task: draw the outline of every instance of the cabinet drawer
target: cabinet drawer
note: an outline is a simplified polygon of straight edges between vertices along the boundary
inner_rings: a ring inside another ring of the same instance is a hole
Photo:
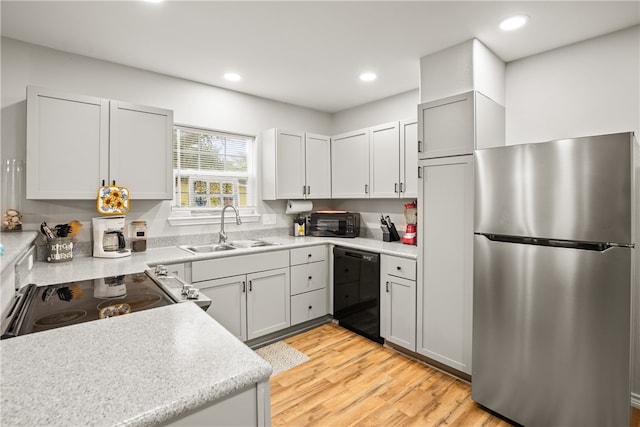
[[[322,245],[320,246],[314,246],[301,248],[291,249],[290,252],[290,264],[293,265],[306,264],[311,262],[322,261],[327,261],[327,245]]]
[[[218,278],[269,270],[281,268],[285,268],[289,266],[288,251],[275,251],[239,256],[233,256],[221,258],[198,261],[192,262],[192,282],[196,282]]]
[[[328,261],[324,261],[301,265],[291,266],[291,295],[294,295],[319,289],[326,289],[328,282]]]
[[[383,272],[392,276],[399,277],[411,280],[416,280],[416,261],[411,259],[385,255],[382,258],[382,270]]]
[[[300,323],[320,317],[324,315],[328,314],[327,304],[326,289],[320,289],[291,297],[291,325]]]

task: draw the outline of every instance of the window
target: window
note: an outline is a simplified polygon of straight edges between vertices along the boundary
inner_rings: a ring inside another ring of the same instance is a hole
[[[255,212],[256,200],[255,194],[254,137],[237,135],[204,129],[181,126],[174,126],[173,139],[173,160],[174,188],[173,211],[182,211],[183,215],[171,215],[175,216],[198,216],[215,215],[226,205],[232,204],[240,208],[242,214],[251,214]]]

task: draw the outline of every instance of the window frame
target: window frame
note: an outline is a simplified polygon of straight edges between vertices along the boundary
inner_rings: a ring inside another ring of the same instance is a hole
[[[258,172],[257,143],[258,139],[256,135],[236,132],[222,131],[201,126],[197,126],[175,123],[172,127],[172,158],[175,154],[174,135],[176,128],[194,132],[208,133],[217,135],[251,139],[248,160],[247,175],[234,172],[223,173],[219,178],[222,182],[226,177],[237,182],[246,176],[248,189],[250,194],[250,199],[254,203],[250,206],[242,207],[236,206],[243,222],[258,222],[262,216],[258,214],[258,201],[259,193],[257,176]],[[201,207],[193,206],[179,206],[177,198],[179,193],[176,184],[177,179],[188,178],[190,185],[196,175],[179,175],[172,159],[172,190],[173,196],[170,207],[170,212],[168,220],[171,225],[185,225],[218,224],[222,221],[220,213],[224,207],[224,203],[218,207],[205,206]],[[226,210],[225,219],[235,219],[235,213],[231,210]],[[237,188],[234,192],[234,196],[240,197],[240,191],[237,183]],[[207,178],[206,174],[202,174],[201,177]],[[212,177],[217,176],[213,173]]]

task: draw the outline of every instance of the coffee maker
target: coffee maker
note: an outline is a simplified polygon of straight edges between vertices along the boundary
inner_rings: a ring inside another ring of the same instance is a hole
[[[93,218],[93,257],[106,258],[117,258],[131,256],[131,250],[125,248],[125,240],[123,231],[125,226],[125,216],[105,216]]]

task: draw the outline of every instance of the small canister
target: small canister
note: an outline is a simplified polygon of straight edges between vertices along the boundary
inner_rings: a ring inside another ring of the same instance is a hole
[[[133,252],[141,252],[146,250],[147,244],[147,226],[146,221],[133,221],[130,225],[130,230],[131,248]]]
[[[301,237],[305,236],[306,232],[305,227],[306,220],[304,216],[300,215],[294,220],[294,236],[297,237]]]

